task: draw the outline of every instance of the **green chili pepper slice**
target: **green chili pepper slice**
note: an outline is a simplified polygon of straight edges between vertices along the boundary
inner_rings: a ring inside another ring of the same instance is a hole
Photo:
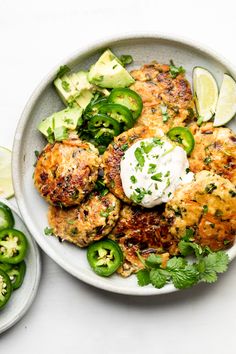
[[[7,272],[11,270],[13,266],[12,264],[2,263],[0,263],[0,269],[7,273]]]
[[[92,131],[93,132],[99,132],[102,128],[103,132],[108,131],[112,134],[113,137],[119,135],[120,131],[120,124],[114,119],[104,114],[98,114],[93,117],[90,120],[88,124],[88,130]]]
[[[111,240],[104,240],[93,243],[89,246],[87,252],[87,258],[90,265],[94,272],[100,276],[107,277],[111,275],[122,265],[123,261],[123,254],[118,244]]]
[[[99,109],[99,113],[108,115],[109,116],[117,121],[124,126],[124,129],[127,130],[133,127],[134,123],[134,122],[131,111],[126,107],[119,104],[116,104],[109,103],[102,105]]]
[[[106,103],[107,103],[107,99],[106,98],[102,98],[96,101],[94,102],[96,103],[90,103],[86,108],[84,113],[87,118],[91,117],[97,114],[98,114],[99,110],[100,107]]]
[[[26,270],[26,265],[24,261],[23,261],[18,264],[14,265],[11,270],[6,271],[11,281],[12,285],[12,289],[15,290],[19,288],[22,284],[25,276]]]
[[[27,240],[24,234],[20,231],[15,229],[12,229],[8,228],[10,229],[5,229],[1,231],[0,232],[0,262],[8,263],[12,264],[16,264],[22,261],[24,258],[26,254],[27,248]]]
[[[4,271],[0,269],[0,309],[1,309],[6,305],[9,300],[12,293],[12,287],[10,279],[8,275]]]
[[[112,90],[110,96],[109,94],[108,102],[122,105],[128,108],[132,113],[133,119],[136,120],[140,115],[142,111],[143,105],[143,103],[141,97],[134,91],[128,88],[117,88]]]
[[[174,127],[168,131],[167,136],[173,141],[180,143],[183,147],[184,149],[187,153],[189,155],[193,149],[195,144],[195,141],[193,136],[189,129],[184,127]]]
[[[12,228],[14,225],[14,218],[11,210],[8,206],[1,202],[0,203],[0,230],[2,230],[6,228]]]

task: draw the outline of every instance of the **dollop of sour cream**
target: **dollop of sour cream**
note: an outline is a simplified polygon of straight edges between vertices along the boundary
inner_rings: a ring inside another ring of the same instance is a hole
[[[179,185],[190,182],[193,178],[193,173],[188,171],[189,165],[186,153],[184,149],[171,143],[171,142],[164,138],[148,138],[138,141],[126,150],[120,165],[120,174],[124,191],[127,197],[135,202],[135,203],[147,208],[151,208],[162,203],[165,203],[173,198],[173,194]]]

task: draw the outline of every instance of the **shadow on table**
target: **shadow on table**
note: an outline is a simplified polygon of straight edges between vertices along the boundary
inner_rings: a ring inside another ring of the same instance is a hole
[[[79,282],[79,286],[84,288],[84,291],[88,291],[93,293],[96,297],[96,298],[111,304],[121,306],[129,306],[129,308],[134,308],[139,307],[139,309],[145,309],[154,307],[157,308],[162,308],[174,306],[182,305],[187,302],[189,304],[197,302],[200,300],[202,301],[204,297],[211,296],[216,292],[220,292],[224,288],[230,287],[228,283],[230,276],[219,275],[219,280],[215,283],[211,284],[201,283],[191,288],[179,291],[173,293],[157,295],[147,296],[134,296],[117,294],[109,292],[96,288],[84,283]],[[232,273],[230,272],[234,270],[231,266],[227,273]]]

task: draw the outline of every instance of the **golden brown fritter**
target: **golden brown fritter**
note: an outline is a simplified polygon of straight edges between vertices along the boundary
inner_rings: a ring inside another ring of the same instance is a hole
[[[163,255],[163,261],[168,259],[170,254],[172,255],[177,253],[177,243],[175,239],[168,231],[167,225],[162,217],[162,208],[149,209],[149,210],[136,207],[124,206],[121,212],[120,217],[115,227],[112,231],[109,237],[118,242],[124,254],[125,261],[118,271],[122,276],[126,277],[144,267],[137,255],[137,250],[143,258],[147,258],[152,253]]]
[[[176,190],[173,199],[167,203],[164,215],[170,226],[170,231],[173,237],[178,237],[179,239],[185,235],[187,229],[192,229],[194,233],[194,237],[195,241],[203,246],[208,246],[214,251],[220,250],[232,246],[235,238],[236,230],[236,190],[233,184],[228,180],[222,177],[207,171],[203,171],[195,174],[195,180],[187,184]]]
[[[114,138],[114,142],[109,145],[103,156],[102,161],[102,165],[104,169],[104,180],[106,184],[110,191],[116,196],[122,200],[127,203],[131,203],[124,193],[121,180],[120,173],[120,163],[121,159],[124,154],[126,149],[139,140],[144,139],[150,137],[160,137],[164,135],[160,129],[153,128],[155,129],[148,128],[147,126],[138,126],[140,127],[133,128],[129,130],[124,132],[118,136]]]
[[[206,123],[199,127],[195,124],[190,125],[189,128],[193,134],[195,141],[195,145],[194,149],[191,154],[189,159],[190,169],[195,173],[204,170],[209,170],[218,174],[236,184],[236,136],[229,128],[223,127],[218,128],[214,127],[212,123]]]
[[[98,150],[91,144],[76,138],[75,140],[66,140],[62,142],[57,142],[53,144],[47,144],[38,158],[34,175],[34,183],[39,192],[50,204],[55,205],[69,206],[78,205],[93,188],[98,176],[98,169],[100,162]]]
[[[51,206],[49,207],[48,218],[49,225],[53,230],[53,234],[63,240],[69,241],[80,247],[86,247],[91,243],[100,239],[107,235],[113,228],[119,216],[120,208],[120,201],[115,196],[110,193],[104,196],[96,194],[91,194],[86,202],[82,202],[80,206],[74,207],[67,209],[63,209],[59,207]]]
[[[136,81],[130,88],[137,92],[142,97],[143,103],[143,110],[141,115],[136,122],[136,126],[144,124],[148,126],[152,126],[160,128],[165,132],[175,126],[183,126],[192,121],[195,115],[195,107],[189,82],[186,79],[183,73],[179,74],[174,79],[171,74],[169,65],[156,63],[152,63],[145,65],[139,69],[132,71],[131,74]]]

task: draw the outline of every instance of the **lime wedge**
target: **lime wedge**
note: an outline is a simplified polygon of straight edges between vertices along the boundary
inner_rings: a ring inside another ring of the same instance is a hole
[[[12,183],[11,168],[11,151],[3,147],[0,147],[0,197],[7,198],[7,199],[13,196],[14,192]]]
[[[218,89],[216,81],[212,74],[206,69],[201,67],[195,67],[193,70],[193,88],[196,106],[197,108],[198,114],[204,122],[210,120],[215,113],[217,103],[218,99]]]
[[[225,124],[231,120],[235,115],[236,113],[236,83],[234,79],[229,75],[225,73],[223,79],[222,84],[220,90],[218,102],[217,104],[215,116],[213,125],[216,126],[220,126]]]

